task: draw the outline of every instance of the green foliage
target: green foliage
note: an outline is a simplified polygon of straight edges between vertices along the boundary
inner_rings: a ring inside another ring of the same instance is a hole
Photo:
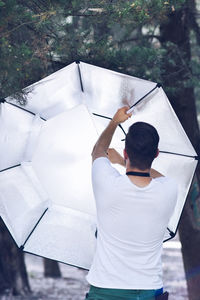
[[[46,27],[41,30],[42,25],[46,23],[53,13],[49,10],[37,13],[34,9],[32,10],[27,6],[18,4],[19,1],[13,0],[7,0],[5,3],[1,1],[3,5],[0,5],[0,63],[1,67],[0,72],[0,97],[5,97],[9,95],[20,91],[22,88],[39,79],[43,76],[47,74],[47,69],[49,50],[46,39],[47,33]],[[31,4],[27,1],[26,3]]]
[[[177,60],[182,67],[184,59],[177,46],[170,42],[163,48],[161,47],[159,31],[159,25],[168,21],[168,15],[185,6],[185,0],[140,0],[130,1],[119,0],[107,1],[87,0],[81,1],[75,0],[71,1],[59,0],[22,1],[12,0],[0,1],[0,63],[1,67],[0,76],[0,98],[20,91],[26,86],[38,80],[55,70],[76,60],[80,60],[125,73],[159,82],[167,81],[169,76],[169,89],[172,93],[176,90],[170,83],[176,79],[177,88],[181,87],[181,84],[194,86],[197,82],[192,75],[186,78],[184,82],[177,80],[177,74],[182,71],[177,67]],[[189,69],[199,76],[199,60],[198,64],[192,62],[190,66],[183,70],[185,73]],[[173,70],[171,74],[166,73],[166,63]]]

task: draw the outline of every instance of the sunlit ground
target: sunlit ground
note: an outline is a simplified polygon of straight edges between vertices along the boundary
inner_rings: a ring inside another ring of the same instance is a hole
[[[168,241],[168,242],[164,244],[163,254],[163,258],[164,280],[164,285],[165,289],[169,291],[170,295],[169,300],[184,300],[188,299],[187,295],[187,291],[184,271],[181,250],[181,246],[180,241],[177,240],[173,241]]]

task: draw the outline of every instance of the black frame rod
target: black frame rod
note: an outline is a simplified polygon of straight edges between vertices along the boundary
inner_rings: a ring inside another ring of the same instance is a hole
[[[162,153],[170,154],[180,156],[192,158],[196,160],[199,160],[199,157],[198,156],[194,156],[180,153],[165,151],[160,150],[159,152]],[[112,118],[105,116],[99,114],[93,113],[93,115],[107,119],[112,120]],[[126,137],[126,133],[125,131],[121,125],[122,124],[117,125],[120,127],[125,135]],[[120,140],[123,141],[125,141],[125,139]]]
[[[176,234],[167,227],[167,231],[168,230],[170,235],[172,238],[175,237]]]
[[[78,67],[79,79],[80,79],[81,91],[84,92],[82,79],[80,67],[80,63],[78,60],[76,63]]]
[[[157,83],[155,87],[152,89],[146,94],[135,103],[131,106],[130,107],[129,109],[133,108],[135,106],[139,103],[150,94],[157,88],[161,87],[161,84]],[[109,119],[111,120],[112,118],[104,116],[99,114],[93,113],[93,115],[104,118]],[[121,125],[120,123],[119,126],[122,130],[126,137],[126,133],[125,131]],[[79,73],[80,75],[79,62],[77,62],[78,66]],[[122,139],[123,142],[126,139]],[[81,81],[81,76],[80,79]],[[81,82],[82,84],[82,81]]]
[[[27,112],[35,116],[36,114],[31,111],[28,110],[22,107],[10,102],[7,102],[6,99],[1,99],[0,101],[1,103],[5,103],[6,101],[6,103],[11,105],[22,110]],[[40,118],[44,121],[46,121],[46,119],[44,119],[44,118],[40,116]]]
[[[0,172],[3,172],[8,170],[14,168],[21,166],[21,164],[18,164],[13,166],[0,170]]]
[[[199,160],[199,157],[197,156],[188,155],[179,153],[172,152],[159,150],[160,153],[164,153],[169,154],[180,156],[186,157],[193,158],[196,160]]]
[[[95,113],[93,113],[93,115],[107,119],[112,120],[112,118],[102,115]]]
[[[23,250],[25,246],[25,245],[36,228],[47,211],[48,209],[47,207],[35,225],[28,236],[23,244],[23,245],[19,248]]]
[[[161,84],[157,83],[159,84],[156,84],[156,86],[141,98],[135,103],[131,106],[130,107],[129,109],[133,108],[135,106],[139,103],[150,94],[157,88],[161,87]]]
[[[93,115],[107,119],[112,120],[112,118],[105,116],[99,114],[93,113]],[[118,125],[121,129],[125,135],[126,137],[126,133],[121,124],[118,124]],[[122,141],[124,141],[123,139]]]

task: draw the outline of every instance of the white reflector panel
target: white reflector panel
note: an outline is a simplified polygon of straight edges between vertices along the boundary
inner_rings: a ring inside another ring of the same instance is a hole
[[[125,105],[132,107],[133,117],[116,129],[111,146],[123,154],[124,139],[130,125],[138,121],[148,122],[157,128],[160,138],[159,148],[161,153],[152,166],[164,175],[174,178],[179,186],[178,201],[166,231],[166,238],[170,237],[169,232],[175,233],[197,163],[196,153],[173,110],[162,88],[155,83],[90,65],[81,62],[80,64],[74,63],[45,78],[29,87],[30,91],[25,109],[40,115],[36,116],[5,103],[1,104],[0,125],[0,169],[6,169],[22,162],[22,166],[2,171],[0,175],[0,205],[2,218],[19,246],[24,245],[24,250],[40,255],[85,268],[90,268],[95,247],[96,215],[91,183],[91,152],[99,134],[103,131],[117,109]],[[14,102],[21,106],[12,98],[8,96],[7,101]],[[40,116],[47,120],[41,120]]]

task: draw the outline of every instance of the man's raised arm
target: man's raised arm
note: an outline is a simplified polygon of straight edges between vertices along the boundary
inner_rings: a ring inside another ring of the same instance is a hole
[[[124,106],[117,111],[113,118],[109,123],[105,130],[102,133],[96,143],[93,149],[92,154],[92,156],[93,162],[96,158],[101,157],[107,157],[107,151],[111,142],[113,135],[117,127],[120,123],[122,123],[132,116],[132,113],[128,114],[127,113],[130,107]]]

